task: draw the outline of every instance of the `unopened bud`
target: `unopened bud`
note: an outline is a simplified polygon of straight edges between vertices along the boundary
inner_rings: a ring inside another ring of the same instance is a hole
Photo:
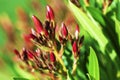
[[[21,58],[20,53],[19,54],[18,50],[14,49],[14,53],[20,58]]]
[[[29,59],[33,59],[34,57],[33,53],[31,51],[27,51],[27,54]]]
[[[56,60],[55,56],[53,52],[50,52],[50,60],[51,62],[55,62]]]
[[[27,51],[25,48],[23,48],[22,53],[22,60],[26,62],[28,60]]]
[[[31,33],[36,36],[36,32],[35,31],[32,27],[31,29]]]
[[[26,34],[28,35],[23,35],[24,39],[26,42],[27,43],[31,43],[31,39],[37,39],[37,37],[35,35],[31,34]]]
[[[46,18],[50,20],[54,20],[54,13],[51,7],[49,6],[47,6],[47,11]]]
[[[63,39],[60,35],[59,38],[60,43],[63,43]]]
[[[78,39],[79,33],[79,27],[80,26],[76,25],[75,34],[75,38]]]
[[[46,19],[51,20],[49,12],[47,10],[46,15]]]
[[[36,16],[32,16],[33,21],[37,32],[40,33],[43,31],[43,27],[41,22],[40,21]]]
[[[78,48],[77,41],[74,41],[72,47],[72,51],[73,51],[75,58],[77,56],[78,52]]]
[[[66,25],[63,23],[62,22],[61,31],[62,37],[65,38],[68,36],[68,31]]]

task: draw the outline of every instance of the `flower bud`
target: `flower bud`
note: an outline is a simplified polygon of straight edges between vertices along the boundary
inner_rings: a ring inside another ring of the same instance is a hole
[[[75,57],[77,57],[78,52],[78,48],[77,41],[74,41],[72,46],[72,50],[73,52]]]
[[[34,35],[32,34],[26,34],[28,35],[23,35],[24,39],[26,42],[26,43],[30,44],[28,43],[31,43],[31,39],[36,39],[38,38]]]
[[[43,31],[43,27],[41,22],[40,21],[36,16],[32,16],[33,21],[35,26],[36,31],[39,33],[41,33]]]
[[[51,20],[49,12],[47,11],[46,15],[46,19]]]
[[[80,26],[76,25],[75,34],[75,38],[78,39],[79,33],[79,27]]]
[[[62,22],[61,31],[62,37],[65,38],[68,36],[68,31],[66,25],[63,23]]]
[[[37,48],[35,52],[37,53],[35,55],[38,57],[40,57],[41,53],[40,49]]]
[[[59,37],[59,40],[62,45],[63,43],[63,39],[60,35]]]
[[[26,62],[27,62],[28,58],[27,54],[27,50],[24,48],[23,47],[22,54],[22,60]]]
[[[49,6],[47,6],[47,11],[46,18],[50,20],[54,20],[54,13],[51,7]]]
[[[35,31],[32,27],[31,29],[31,33],[36,36],[36,32]]]
[[[27,51],[27,55],[29,59],[33,59],[34,57],[33,53],[31,51]]]
[[[55,62],[56,60],[55,56],[53,52],[50,52],[50,60],[51,62]]]
[[[14,53],[20,58],[21,58],[20,53],[19,54],[18,50],[14,49]]]

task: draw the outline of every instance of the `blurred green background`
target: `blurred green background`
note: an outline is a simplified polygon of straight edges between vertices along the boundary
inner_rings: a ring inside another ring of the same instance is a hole
[[[37,1],[33,0],[0,0],[0,79],[3,80],[13,80],[13,77],[21,77],[30,78],[29,75],[26,75],[23,70],[22,72],[21,70],[16,64],[16,62],[14,58],[15,55],[13,53],[13,49],[15,48],[19,49],[19,47],[22,47],[24,45],[23,40],[21,36],[21,32],[22,33],[24,32],[24,28],[22,27],[23,26],[21,25],[30,27],[31,22],[30,17],[31,19],[30,15],[35,14],[37,13],[35,9],[35,4],[37,4],[36,6],[45,8],[46,4],[46,0],[35,0]],[[25,21],[28,23],[24,24],[24,22]],[[41,4],[41,6],[38,5]],[[24,19],[28,18],[27,19],[27,20]],[[43,8],[42,10],[44,10]]]

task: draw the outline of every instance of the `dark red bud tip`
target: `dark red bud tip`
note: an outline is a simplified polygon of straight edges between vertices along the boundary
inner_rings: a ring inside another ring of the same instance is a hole
[[[33,59],[34,57],[32,52],[28,51],[27,54],[29,59]]]
[[[47,30],[45,28],[44,32],[47,37],[49,34]]]
[[[76,25],[75,34],[76,39],[78,39],[79,33],[80,32],[79,27],[80,26]]]
[[[72,50],[75,55],[78,51],[78,48],[77,43],[78,42],[74,41],[72,46]]]
[[[56,60],[55,56],[53,52],[50,52],[50,60],[51,62],[55,62]]]
[[[52,20],[54,20],[54,13],[51,7],[49,6],[47,6],[47,11],[46,18]]]
[[[61,28],[61,33],[64,39],[65,38],[68,36],[68,31],[66,26],[63,22]]]
[[[29,33],[30,39],[36,39],[38,37],[34,36],[36,35],[30,34]]]
[[[32,39],[38,38],[36,36],[32,34],[27,34],[29,35],[25,35],[23,36],[25,41],[27,42],[31,42],[31,38]]]
[[[60,35],[59,38],[60,43],[63,43],[63,39]]]
[[[23,54],[27,54],[27,52],[26,48],[25,49],[24,46],[22,50]]]
[[[20,52],[19,54],[18,50],[14,49],[14,53],[20,58]]]
[[[43,27],[41,22],[40,21],[37,17],[33,15],[32,17],[35,27],[36,31],[39,33],[41,33],[43,31]]]
[[[46,19],[51,20],[49,12],[47,12],[46,15]]]

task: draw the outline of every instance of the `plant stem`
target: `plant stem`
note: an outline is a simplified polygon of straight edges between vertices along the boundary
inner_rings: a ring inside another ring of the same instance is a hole
[[[54,53],[56,57],[62,66],[64,71],[67,72],[67,70],[62,59],[61,58],[60,56],[59,58],[58,52],[55,47],[53,47],[54,51]]]
[[[74,60],[73,65],[72,74],[74,74],[76,70],[77,66],[78,57],[75,59]]]

